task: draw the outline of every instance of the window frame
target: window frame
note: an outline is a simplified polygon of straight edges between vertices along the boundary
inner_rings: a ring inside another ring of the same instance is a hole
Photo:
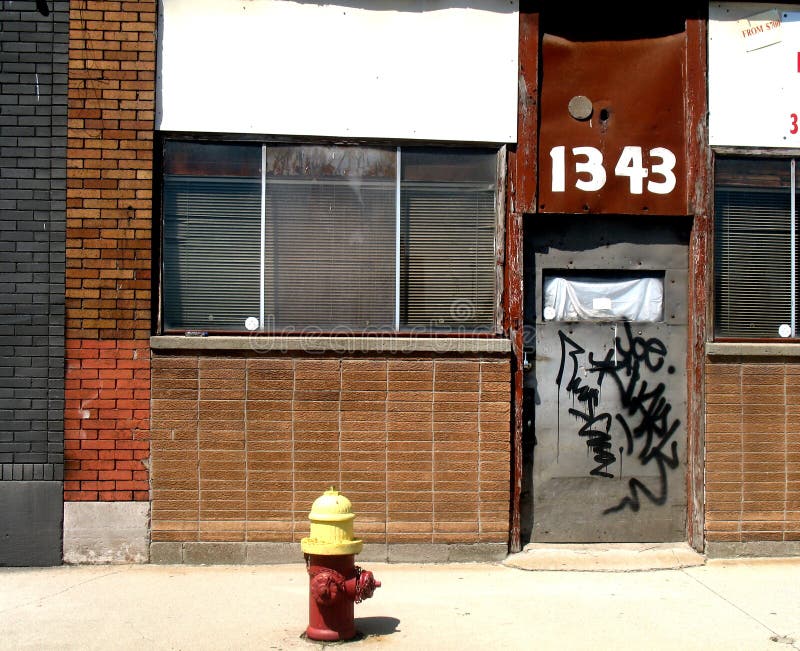
[[[719,252],[716,244],[717,222],[717,211],[716,200],[717,182],[716,171],[718,158],[743,158],[760,159],[773,161],[782,160],[789,166],[792,159],[800,163],[800,149],[793,148],[724,146],[710,146],[710,153],[709,224],[709,265],[708,285],[709,307],[708,314],[709,324],[709,343],[721,345],[753,344],[776,348],[782,345],[800,343],[800,319],[796,323],[795,336],[753,337],[719,335],[717,327],[717,292],[716,271]],[[800,202],[793,201],[796,227],[795,240],[800,236]],[[796,264],[795,273],[796,284],[795,291],[799,312],[800,310],[800,264]],[[795,179],[800,180],[800,164],[795,169]],[[800,182],[794,187],[795,197],[800,193]],[[795,259],[800,258],[800,247],[795,252]]]
[[[217,337],[330,337],[423,338],[452,338],[477,339],[495,338],[504,334],[504,283],[507,153],[507,143],[431,141],[289,136],[159,131],[155,133],[153,170],[154,176],[152,245],[152,295],[155,303],[151,315],[151,331],[154,336]],[[165,231],[164,196],[164,170],[165,146],[168,141],[175,142],[218,144],[244,144],[312,146],[345,146],[460,149],[493,149],[496,155],[494,217],[494,293],[493,324],[484,331],[423,330],[383,329],[379,331],[349,329],[345,332],[335,329],[330,331],[311,326],[292,332],[273,330],[246,331],[221,329],[217,330],[170,329],[164,327],[164,286],[165,268],[164,235]]]

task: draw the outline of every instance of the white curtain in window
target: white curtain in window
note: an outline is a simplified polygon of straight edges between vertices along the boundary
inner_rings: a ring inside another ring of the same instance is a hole
[[[651,277],[621,279],[597,278],[572,278],[560,276],[555,276],[544,279],[544,320],[570,321],[602,321],[623,320],[641,322],[658,322],[663,320],[663,278]]]

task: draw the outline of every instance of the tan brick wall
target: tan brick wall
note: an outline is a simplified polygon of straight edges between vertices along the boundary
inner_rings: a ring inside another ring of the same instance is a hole
[[[800,541],[800,389],[800,362],[784,363],[706,363],[706,539],[711,542]]]
[[[151,281],[152,155],[154,120],[156,2],[101,2],[82,0],[70,3],[70,32],[68,106],[66,285],[65,500],[148,500],[149,352]]]
[[[308,513],[313,502],[329,485],[335,484],[354,503],[356,533],[370,542],[506,542],[508,535],[510,483],[509,440],[510,397],[508,360],[491,359],[346,359],[201,357],[193,356],[156,356],[152,361],[152,541],[297,541],[308,532]]]

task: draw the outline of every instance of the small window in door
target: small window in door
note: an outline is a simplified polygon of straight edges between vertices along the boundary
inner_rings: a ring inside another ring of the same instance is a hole
[[[629,272],[551,270],[543,272],[543,321],[580,321],[603,322],[623,321],[644,322],[663,322],[664,272],[633,273]]]

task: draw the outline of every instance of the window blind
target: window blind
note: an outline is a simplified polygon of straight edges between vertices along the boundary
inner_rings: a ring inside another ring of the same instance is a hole
[[[395,295],[394,287],[395,187],[393,182],[361,182],[351,185],[345,181],[305,182],[272,180],[267,183],[267,262],[265,290],[265,302],[268,324],[271,317],[278,328],[319,328],[326,331],[337,329],[389,329],[393,327]]]
[[[494,188],[483,184],[404,182],[401,186],[401,294],[404,300],[401,311],[403,324],[411,328],[492,328],[494,320],[495,261],[494,256],[495,203]]]
[[[490,330],[494,327],[496,199],[496,153],[478,149],[446,150],[435,148],[407,148],[402,150],[401,207],[401,324],[408,329]]]
[[[259,317],[259,262],[260,204],[261,186],[260,179],[167,176],[164,181],[163,320],[165,329],[243,330],[247,317]]]
[[[242,331],[253,327],[270,332],[340,332],[434,330],[493,331],[495,318],[496,151],[435,148],[396,149],[386,147],[168,142],[165,148],[163,196],[163,329],[172,330]]]
[[[790,189],[773,177],[761,177],[761,183],[747,185],[746,176],[735,174],[736,161],[717,161],[718,179],[722,177],[728,184],[716,184],[715,196],[715,330],[718,337],[778,338],[781,324],[790,324],[792,320],[791,271],[791,224],[792,218]],[[788,172],[790,161],[783,161]],[[748,168],[754,164],[749,160]]]

